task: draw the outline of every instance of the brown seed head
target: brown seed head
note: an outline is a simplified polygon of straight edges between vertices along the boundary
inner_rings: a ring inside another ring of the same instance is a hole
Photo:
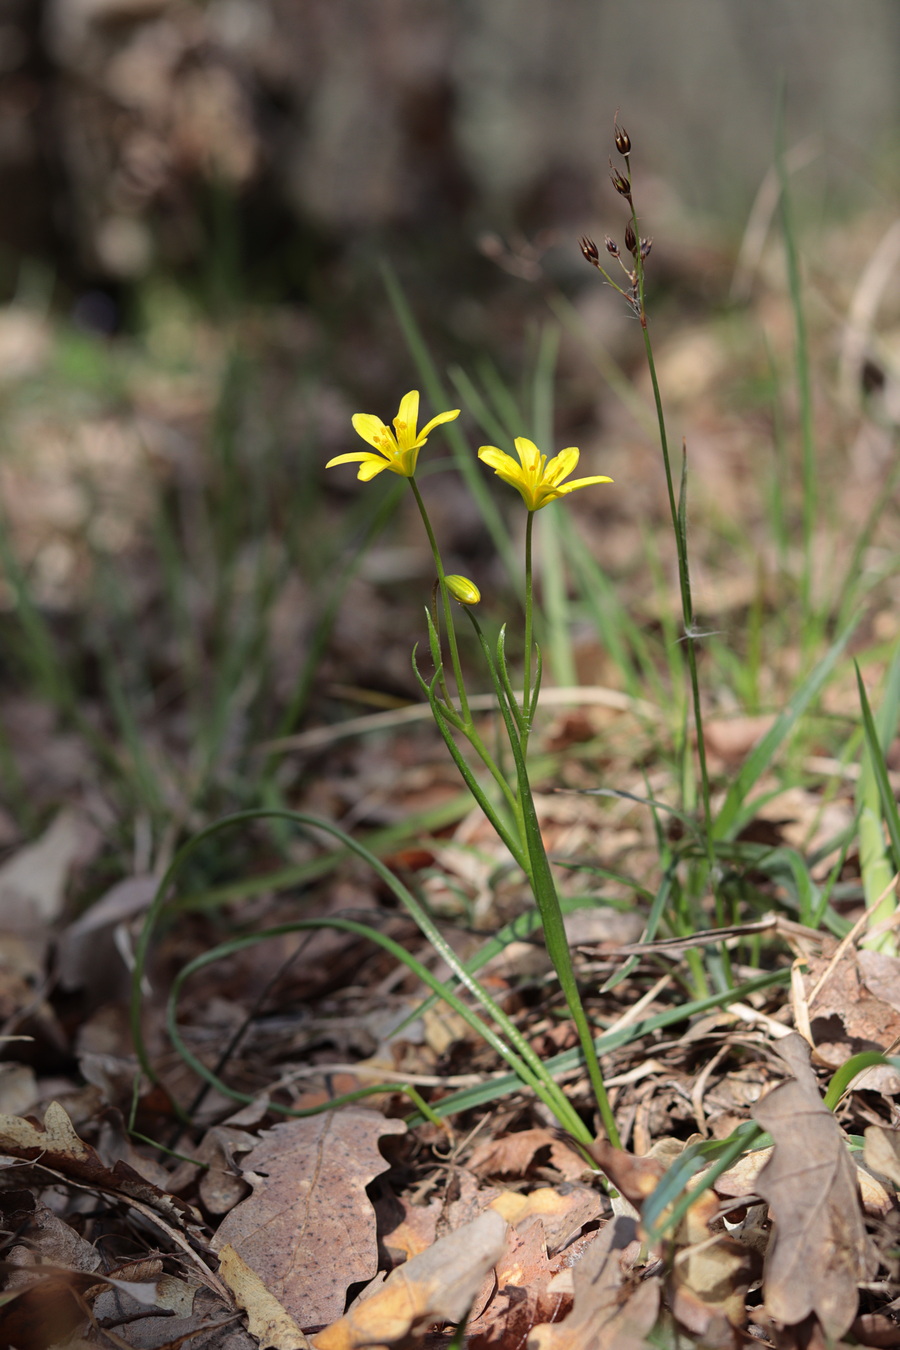
[[[618,259],[620,255],[620,250],[616,241],[609,236],[606,236],[604,242],[608,253],[614,258]]]
[[[631,185],[629,179],[617,171],[611,171],[610,175],[612,183],[616,191],[630,202],[631,198]]]
[[[628,250],[633,256],[637,256],[637,238],[632,223],[628,222],[625,232],[625,245]]]
[[[587,237],[583,237],[580,244],[581,250],[586,260],[595,265],[599,262],[599,251],[595,242]]]
[[[653,242],[652,238],[641,239],[640,252],[641,260],[645,261],[649,255],[652,247]]]
[[[624,128],[620,128],[616,119],[614,126],[614,134],[616,147],[620,154],[626,157],[630,154],[631,148],[631,143],[630,138]]]

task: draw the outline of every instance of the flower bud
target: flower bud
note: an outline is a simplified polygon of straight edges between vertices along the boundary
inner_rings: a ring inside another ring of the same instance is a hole
[[[599,261],[599,252],[596,243],[587,237],[582,237],[580,244],[581,250],[586,260],[596,265]]]
[[[621,195],[630,201],[631,197],[631,184],[628,178],[617,171],[611,171],[610,177],[615,190]]]
[[[473,582],[464,576],[455,574],[445,576],[445,581],[450,594],[462,604],[471,605],[479,604],[481,598],[480,592]]]

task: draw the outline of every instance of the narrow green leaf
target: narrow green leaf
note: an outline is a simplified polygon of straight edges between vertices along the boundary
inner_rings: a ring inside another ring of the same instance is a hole
[[[770,765],[778,751],[794,730],[800,718],[824,686],[858,622],[858,617],[835,641],[789,701],[787,706],[750,753],[727,793],[725,800],[714,821],[712,831],[715,840],[727,839],[736,829],[736,824],[751,791]]]

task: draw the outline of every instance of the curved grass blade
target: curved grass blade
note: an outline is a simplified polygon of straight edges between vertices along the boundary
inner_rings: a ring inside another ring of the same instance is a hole
[[[370,926],[356,921],[336,918],[302,920],[232,939],[202,954],[187,964],[174,979],[167,1002],[166,1018],[168,1034],[179,1055],[204,1081],[234,1100],[249,1102],[255,1097],[229,1087],[190,1051],[180,1033],[177,1022],[177,1005],[182,987],[190,976],[208,965],[263,941],[293,933],[328,928],[366,937],[390,953],[451,1006],[455,1012],[507,1062],[524,1084],[530,1087],[559,1118],[559,1094],[552,1082],[533,1072],[505,1041],[454,993],[445,989],[437,977],[393,939]],[[302,1116],[318,1113],[319,1108],[302,1110],[276,1107],[283,1114]],[[344,1095],[341,1102],[387,1089],[382,1086]],[[565,1113],[567,1129],[575,1113],[570,1107]],[[427,1118],[433,1121],[440,1119],[427,1107]],[[408,1092],[408,1084],[400,1089]]]
[[[742,1001],[759,990],[790,983],[790,970],[781,970],[766,973],[732,989],[719,991],[704,998],[692,1001],[596,1038],[593,1047],[599,1056],[639,1040],[664,1027],[673,1025],[714,1008],[724,1006],[733,1001]],[[484,1106],[516,1091],[519,1085],[514,1075],[502,1075],[479,1087],[463,1089],[431,1105],[439,1116],[450,1115]],[[545,1061],[545,1069],[555,1077],[571,1074],[584,1064],[579,1046],[561,1053]]]
[[[429,942],[463,986],[481,1006],[535,1076],[560,1100],[556,1113],[561,1120],[572,1112],[569,1103],[545,1073],[543,1062],[513,1022],[469,973],[426,911],[403,883],[384,863],[336,825],[310,814],[280,809],[259,808],[234,814],[214,823],[196,834],[178,851],[161,880],[146,916],[136,948],[131,990],[130,1027],[138,1061],[152,1083],[157,1080],[147,1053],[141,1023],[142,986],[152,935],[166,902],[170,887],[179,869],[203,842],[225,828],[260,819],[289,821],[305,829],[322,831],[340,840],[346,848],[366,862],[406,909]],[[576,1115],[575,1132],[586,1129]]]

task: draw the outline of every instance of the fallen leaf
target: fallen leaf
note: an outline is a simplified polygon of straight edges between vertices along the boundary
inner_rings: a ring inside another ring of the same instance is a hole
[[[126,989],[131,976],[115,944],[115,929],[121,924],[144,912],[152,902],[159,884],[158,877],[142,874],[122,879],[94,903],[59,935],[56,947],[57,969],[62,986],[68,990],[96,985],[101,972],[104,997],[111,998],[113,981]]]
[[[364,1188],[389,1165],[377,1147],[380,1136],[406,1132],[403,1123],[369,1110],[353,1108],[278,1124],[264,1133],[256,1147],[241,1161],[242,1172],[254,1192],[226,1215],[212,1243],[217,1252],[230,1244],[301,1327],[309,1328],[326,1326],[343,1312],[348,1285],[371,1279],[378,1268],[374,1212]]]
[[[314,1337],[315,1350],[376,1350],[403,1343],[414,1328],[427,1327],[435,1323],[458,1323],[466,1314],[486,1277],[505,1252],[507,1224],[495,1211],[487,1210],[469,1223],[440,1239],[429,1249],[393,1271],[381,1288],[357,1304],[343,1317]]]
[[[440,1199],[434,1198],[429,1205],[415,1205],[403,1196],[383,1195],[376,1198],[374,1203],[378,1222],[378,1228],[384,1248],[392,1265],[398,1265],[427,1249],[435,1242],[437,1224],[443,1207]]]
[[[308,1350],[309,1342],[295,1321],[263,1283],[258,1274],[247,1265],[231,1245],[226,1243],[221,1249],[219,1275],[234,1295],[236,1303],[247,1312],[249,1332],[259,1340],[261,1350]]]
[[[621,1216],[610,1221],[586,1250],[574,1270],[572,1311],[563,1321],[537,1325],[527,1339],[527,1350],[645,1350],[647,1335],[655,1324],[659,1308],[660,1288],[657,1278],[650,1277],[633,1286],[626,1280],[628,1259],[637,1249],[635,1220]]]
[[[900,961],[882,954],[849,947],[836,962],[828,956],[810,958],[804,981],[808,994],[819,988],[809,1006],[810,1027],[819,1061],[833,1068],[838,1067],[854,1054],[874,1049],[887,1050],[900,1035],[900,1008],[893,1006],[897,999],[897,973]],[[891,1094],[900,1090],[900,1076],[891,1066],[883,1065],[867,1069],[854,1086]]]
[[[893,1183],[896,1188],[900,1189],[900,1131],[887,1129],[880,1126],[868,1126],[865,1131],[864,1159],[867,1166]]]
[[[524,1177],[533,1169],[537,1153],[543,1152],[546,1163],[561,1173],[568,1180],[577,1180],[585,1173],[585,1164],[569,1145],[562,1141],[554,1131],[544,1127],[521,1131],[486,1142],[475,1149],[469,1161],[469,1168],[478,1175],[485,1176],[495,1175]]]
[[[471,1350],[495,1350],[499,1346],[522,1346],[535,1324],[556,1319],[567,1308],[569,1301],[558,1294],[548,1293],[549,1282],[556,1271],[549,1261],[541,1219],[535,1219],[523,1233],[510,1229],[506,1250],[495,1265],[496,1291],[479,1317],[470,1321],[466,1329],[466,1341]]]
[[[99,845],[100,834],[75,811],[67,808],[61,811],[39,839],[23,847],[0,867],[0,923],[4,930],[22,934],[44,941],[46,927],[58,917],[64,904],[66,885],[71,868],[76,862],[89,860]]]
[[[866,1277],[868,1248],[854,1166],[841,1128],[823,1102],[810,1063],[810,1049],[802,1037],[794,1033],[775,1046],[794,1076],[768,1093],[754,1108],[754,1119],[774,1138],[773,1154],[756,1179],[756,1189],[768,1204],[775,1225],[767,1252],[763,1286],[765,1309],[778,1321],[792,1326],[815,1312],[828,1339],[838,1340],[852,1323],[858,1308],[857,1282]]]
[[[567,1243],[587,1223],[599,1218],[606,1208],[606,1203],[599,1192],[585,1186],[577,1186],[563,1191],[548,1187],[540,1188],[525,1195],[511,1191],[504,1192],[489,1205],[520,1230],[526,1221],[540,1217],[548,1250],[552,1253]]]
[[[56,1102],[51,1102],[45,1113],[43,1127],[32,1117],[0,1115],[0,1152],[8,1156],[34,1162],[83,1184],[132,1199],[154,1210],[180,1229],[190,1228],[198,1223],[199,1215],[185,1202],[167,1193],[140,1175],[125,1162],[119,1161],[109,1168],[93,1148],[80,1139],[66,1111]]]
[[[638,1210],[652,1193],[667,1170],[672,1159],[648,1155],[638,1156],[613,1146],[609,1141],[602,1137],[595,1140],[593,1144],[584,1146],[596,1163],[626,1200]],[[678,1141],[682,1149],[683,1141]]]
[[[97,1281],[98,1277],[56,1268],[33,1267],[29,1274],[31,1278],[23,1288],[3,1291],[3,1305],[0,1309],[0,1345],[18,1350],[45,1350],[49,1346],[65,1341],[80,1326],[87,1324],[88,1308],[83,1297],[84,1291]]]
[[[679,1226],[674,1240],[676,1249],[670,1275],[670,1306],[678,1321],[696,1335],[709,1338],[717,1322],[722,1330],[725,1322],[739,1328],[746,1322],[745,1295],[760,1272],[761,1262],[749,1246],[725,1233],[712,1231],[711,1224],[719,1215],[722,1206],[716,1193],[710,1188],[702,1192],[688,1210]]]
[[[742,762],[750,750],[766,733],[771,727],[774,721],[774,715],[766,714],[755,716],[744,715],[731,718],[720,718],[704,719],[704,737],[711,752],[727,762],[736,763]]]

